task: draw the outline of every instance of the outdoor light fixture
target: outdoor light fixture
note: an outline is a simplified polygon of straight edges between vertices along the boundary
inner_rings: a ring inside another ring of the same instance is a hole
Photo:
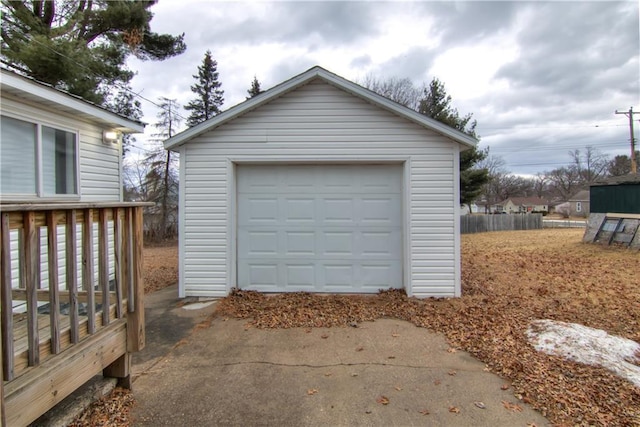
[[[118,142],[120,138],[120,133],[116,131],[105,130],[104,132],[103,130],[103,143],[108,144],[114,144]]]

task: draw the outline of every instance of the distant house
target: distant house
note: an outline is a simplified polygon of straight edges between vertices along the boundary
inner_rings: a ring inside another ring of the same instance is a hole
[[[501,202],[492,207],[492,213],[507,213],[511,214],[516,213],[543,213],[545,214],[549,212],[549,206],[548,201],[537,197],[512,197]]]
[[[589,190],[582,190],[577,193],[569,199],[570,211],[570,215],[573,216],[587,217],[590,212],[590,197]]]

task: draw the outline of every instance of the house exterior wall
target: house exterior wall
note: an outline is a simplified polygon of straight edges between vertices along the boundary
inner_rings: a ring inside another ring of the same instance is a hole
[[[54,200],[61,201],[75,201],[84,202],[107,201],[122,201],[122,157],[121,144],[103,144],[102,139],[103,128],[89,122],[80,120],[76,117],[58,112],[52,109],[45,109],[39,106],[25,102],[7,94],[3,94],[0,114],[33,123],[40,123],[48,126],[60,128],[77,133],[79,140],[79,190],[80,196],[59,196]],[[33,201],[44,202],[52,200],[50,199],[32,197],[24,201]],[[0,195],[4,200],[7,195]]]
[[[581,201],[574,200],[570,200],[570,215],[577,217],[585,217],[589,216],[590,212],[590,204],[589,200],[579,200]]]
[[[54,110],[42,107],[3,93],[0,111],[2,115],[32,123],[36,123],[76,133],[78,140],[78,172],[79,178],[78,195],[59,195],[54,198],[38,197],[22,197],[0,194],[2,200],[7,201],[47,203],[52,201],[59,202],[118,202],[122,201],[122,157],[121,144],[104,144],[102,140],[103,127]],[[18,233],[14,231],[11,235],[12,287],[18,287],[18,262],[19,240]],[[48,266],[46,252],[46,232],[44,228],[41,232],[41,281],[43,289],[48,287]],[[64,283],[65,271],[65,244],[64,227],[59,227],[58,233],[59,275],[62,279],[60,283]],[[113,237],[110,234],[109,247],[109,271],[114,272]],[[98,249],[97,224],[94,224],[94,257],[97,259]],[[81,263],[81,254],[78,254],[78,263]],[[82,269],[78,268],[79,277]],[[78,240],[81,234],[78,230]],[[97,274],[97,264],[94,270]]]
[[[450,297],[460,295],[459,214],[459,145],[444,137],[377,107],[319,80],[310,83],[216,129],[193,139],[180,147],[181,164],[180,177],[180,296],[225,296],[236,283],[236,249],[235,244],[236,222],[235,193],[236,165],[246,163],[397,163],[403,165],[404,267],[404,285],[409,295]]]

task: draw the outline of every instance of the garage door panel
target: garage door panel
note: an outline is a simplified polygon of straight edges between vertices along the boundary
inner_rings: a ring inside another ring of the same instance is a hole
[[[294,198],[284,197],[284,209],[283,216],[286,224],[314,224],[316,217],[316,198]]]
[[[278,233],[275,231],[248,231],[242,233],[240,236],[240,244],[246,248],[247,254],[249,257],[278,256]]]
[[[396,225],[401,213],[400,196],[394,197],[363,198],[360,202],[362,208],[358,211],[361,213],[360,223],[368,225],[378,225],[391,226]]]
[[[285,287],[289,289],[302,290],[314,290],[314,286],[316,282],[316,270],[314,264],[309,263],[307,264],[285,264]]]
[[[279,203],[277,198],[253,197],[251,196],[239,201],[239,220],[240,224],[277,224],[278,220],[278,207]]]
[[[354,209],[355,201],[350,197],[344,197],[342,198],[326,198],[320,199],[320,207],[319,212],[321,216],[319,219],[323,225],[334,225],[338,224],[343,225],[355,225]]]
[[[344,264],[340,265],[332,264],[323,264],[324,280],[324,288],[330,291],[335,290],[346,289],[353,288],[356,283],[354,273],[354,265],[350,264],[348,265]]]
[[[350,231],[326,231],[321,233],[320,247],[318,251],[319,255],[326,257],[329,256],[353,256],[355,243],[354,232]]]
[[[316,233],[312,231],[283,231],[286,237],[285,240],[286,245],[284,251],[287,256],[313,256],[316,252]]]
[[[243,166],[238,167],[238,287],[263,291],[376,292],[381,288],[402,287],[402,250],[401,167],[388,165],[280,166]],[[255,185],[254,181],[262,181],[261,171],[269,172],[265,185]]]

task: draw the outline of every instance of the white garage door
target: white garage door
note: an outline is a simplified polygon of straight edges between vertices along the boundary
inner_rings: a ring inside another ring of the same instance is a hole
[[[238,284],[239,288],[272,292],[299,291],[328,292],[377,292],[380,288],[402,287],[402,169],[400,165],[243,165],[238,167]]]

